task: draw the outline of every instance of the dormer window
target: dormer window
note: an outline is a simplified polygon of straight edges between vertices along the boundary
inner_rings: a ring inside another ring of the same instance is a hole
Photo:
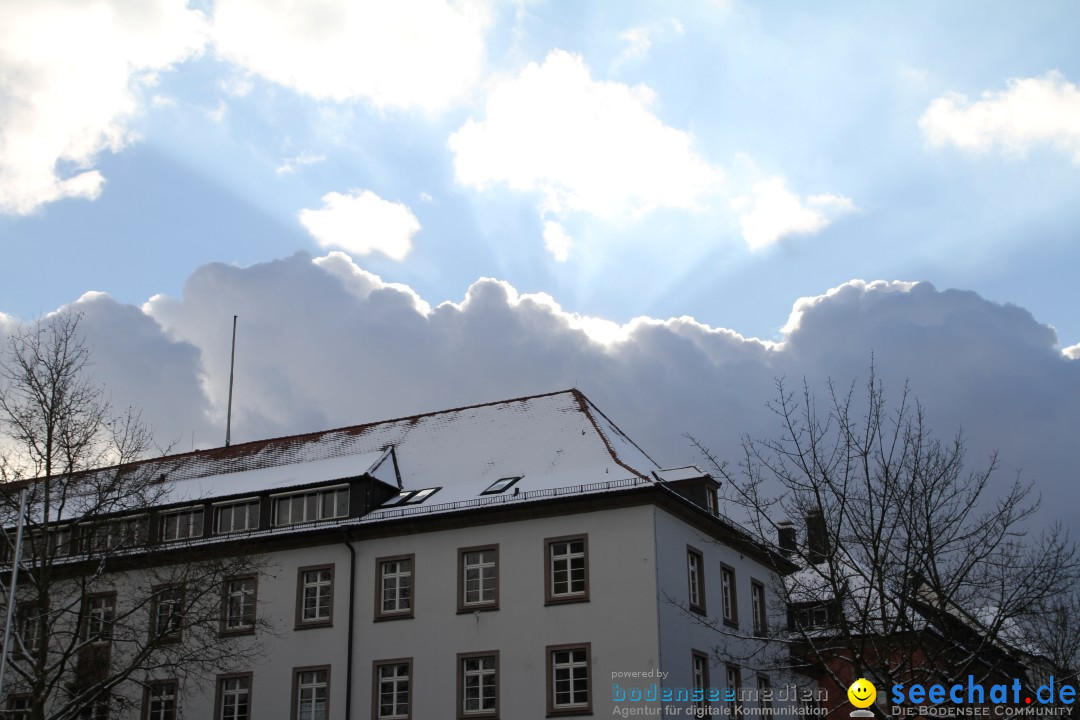
[[[522,476],[512,476],[498,479],[480,494],[485,495],[500,494],[518,482]]]
[[[273,526],[281,526],[347,517],[349,507],[349,486],[344,485],[278,496],[273,498]]]

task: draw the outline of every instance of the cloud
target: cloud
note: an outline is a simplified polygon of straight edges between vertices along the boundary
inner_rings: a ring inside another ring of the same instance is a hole
[[[1022,155],[1034,146],[1049,145],[1070,155],[1074,163],[1080,164],[1080,89],[1057,71],[1052,71],[1040,77],[1009,79],[1006,91],[984,91],[980,100],[972,102],[964,95],[953,93],[934,99],[918,122],[929,143],[934,146],[953,145],[969,151],[982,153],[995,149],[1011,155]]]
[[[1020,307],[991,303],[972,292],[936,289],[925,283],[851,280],[816,296],[797,299],[779,342],[765,342],[688,318],[641,318],[622,324],[569,312],[548,295],[519,293],[509,283],[487,278],[474,282],[459,301],[432,306],[408,286],[384,282],[340,252],[313,259],[305,254],[243,268],[217,264],[202,266],[188,278],[181,298],[155,297],[141,309],[121,305],[99,294],[82,298],[96,361],[116,401],[147,407],[147,417],[168,436],[210,447],[222,443],[229,371],[231,315],[239,314],[233,430],[237,442],[363,422],[577,386],[664,466],[698,461],[682,433],[693,432],[722,457],[737,461],[740,436],[774,437],[777,419],[765,408],[779,376],[796,386],[804,379],[821,394],[829,377],[842,389],[865,378],[871,358],[893,397],[909,379],[937,435],[948,439],[962,425],[971,466],[984,465],[992,449],[1000,451],[1000,480],[1008,483],[1019,468],[1042,495],[1048,518],[1073,505],[1075,469],[1071,432],[1080,425],[1080,368],[1075,347],[1063,352],[1054,331]]]
[[[1078,344],[1068,347],[1063,350],[1063,354],[1071,359],[1076,360],[1080,360],[1080,342]]]
[[[205,19],[201,13],[187,8],[185,3],[166,0],[149,0],[139,3],[139,12],[130,12],[118,2],[71,3],[58,0],[37,0],[28,3],[0,2],[0,136],[0,213],[26,215],[46,204],[65,198],[96,199],[104,189],[105,177],[94,166],[101,152],[121,150],[137,138],[132,126],[146,104],[145,89],[154,83],[155,74],[199,53],[204,43]]]
[[[673,17],[664,22],[654,22],[648,25],[633,27],[619,33],[618,37],[626,46],[610,65],[613,72],[628,61],[639,60],[645,58],[653,46],[654,38],[662,38],[672,33],[682,35],[686,30],[679,19]]]
[[[339,102],[366,99],[381,109],[442,109],[463,96],[472,87],[484,66],[485,34],[491,20],[489,4],[483,0],[465,0],[451,4],[442,0],[416,0],[390,3],[325,0],[315,3],[299,3],[288,0],[217,0],[213,14],[213,41],[218,55],[270,81],[315,98]]]
[[[395,260],[403,260],[410,251],[412,238],[420,229],[420,222],[406,205],[385,200],[368,189],[345,194],[330,192],[322,197],[323,207],[317,210],[305,209],[299,213],[299,220],[321,247],[342,249],[354,254],[365,255],[378,251]]]
[[[308,151],[305,151],[297,156],[285,159],[282,164],[274,170],[279,175],[286,174],[290,174],[305,166],[320,163],[326,160],[326,156]]]
[[[694,152],[692,135],[664,124],[651,110],[656,97],[648,87],[593,80],[581,56],[558,50],[550,52],[542,64],[530,63],[517,77],[499,80],[488,95],[483,120],[469,119],[448,141],[454,155],[457,181],[480,190],[500,184],[516,191],[537,192],[541,197],[540,211],[561,216],[571,211],[585,212],[608,220],[623,216],[638,217],[659,208],[689,209],[718,189],[723,174]]]
[[[563,263],[567,261],[569,257],[570,250],[572,246],[572,238],[566,234],[565,230],[559,223],[552,221],[546,221],[544,224],[543,235],[545,247],[552,255],[557,262]]]
[[[787,189],[785,181],[782,177],[773,177],[753,184],[751,198],[741,197],[733,200],[733,207],[746,210],[738,216],[744,238],[751,250],[759,250],[778,241],[785,236],[815,234],[829,225],[836,216],[856,209],[850,198],[829,194],[813,195],[803,198]]]

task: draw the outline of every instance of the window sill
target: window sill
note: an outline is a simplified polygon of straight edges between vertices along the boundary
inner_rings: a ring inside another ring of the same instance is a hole
[[[414,611],[409,611],[409,612],[377,614],[372,621],[376,622],[380,622],[397,620],[410,619],[414,618]]]
[[[457,614],[471,614],[475,612],[486,612],[499,610],[499,606],[496,604],[478,604],[476,605],[469,605],[459,606],[457,610]],[[462,717],[473,717],[484,718],[495,717],[495,716],[475,714],[471,714]]]
[[[548,710],[546,717],[549,718],[575,716],[593,716],[592,707],[588,708],[574,708],[562,710],[556,709]]]
[[[589,602],[589,598],[588,594],[576,594],[578,595],[562,596],[556,596],[545,598],[545,606]]]
[[[702,606],[688,605],[688,610],[694,613],[702,616],[706,615],[706,609]]]
[[[739,624],[737,620],[724,619],[723,624],[734,629],[739,629]]]
[[[249,627],[231,628],[223,628],[219,630],[219,636],[232,636],[255,635],[255,626],[247,626]]]
[[[295,625],[294,630],[302,630],[316,628],[321,628],[332,627],[333,624],[332,619],[325,619],[327,620],[310,621],[298,623]]]

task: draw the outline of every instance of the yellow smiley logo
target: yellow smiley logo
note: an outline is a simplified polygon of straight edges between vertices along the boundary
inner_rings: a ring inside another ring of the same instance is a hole
[[[857,708],[865,708],[873,704],[876,698],[876,687],[864,678],[860,678],[848,687],[848,698],[851,704]]]

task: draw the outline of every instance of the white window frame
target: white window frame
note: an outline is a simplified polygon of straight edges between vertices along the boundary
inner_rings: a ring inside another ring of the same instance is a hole
[[[348,483],[327,487],[304,490],[304,491],[272,495],[272,526],[279,527],[348,517],[350,500]],[[328,514],[325,508],[325,498],[333,494],[332,511]],[[343,492],[345,500],[343,511],[339,511],[338,495]],[[299,517],[292,510],[297,507],[301,510]],[[313,506],[307,501],[311,497],[315,498]],[[303,499],[299,506],[293,501]]]
[[[589,600],[589,563],[588,534],[575,535],[545,539],[546,578],[545,583],[545,603],[575,602]],[[574,545],[580,543],[580,550],[575,550]]]
[[[492,717],[498,715],[499,705],[499,657],[497,651],[462,654],[458,655],[459,671],[459,691],[458,718],[484,717]],[[470,703],[475,703],[474,707],[469,707]]]
[[[213,533],[220,535],[259,529],[261,503],[260,499],[256,497],[215,504],[213,508]],[[236,522],[238,508],[244,508],[243,518],[244,522],[241,528]],[[227,529],[223,529],[222,520],[227,510],[229,521]],[[252,508],[254,508],[254,517],[252,517]]]
[[[223,632],[239,632],[249,630],[254,627],[256,616],[257,577],[253,575],[226,579],[224,593]],[[235,606],[239,608],[239,622],[233,622],[235,617],[232,611]],[[248,607],[250,607],[250,622],[243,621],[248,617]],[[250,589],[244,586],[250,582]]]
[[[379,720],[410,720],[412,705],[412,662],[411,658],[402,660],[375,661],[374,676],[375,687],[373,700],[374,706],[374,716]],[[384,694],[390,698],[389,704],[383,702]]]
[[[299,604],[297,616],[297,626],[329,624],[332,620],[334,572],[333,566],[302,567],[299,571]],[[309,590],[313,591],[311,595],[314,599],[314,615],[308,616],[308,604]]]
[[[325,667],[317,668],[299,668],[294,670],[295,696],[295,704],[293,710],[293,720],[329,720],[330,679],[329,669]]]
[[[178,707],[178,682],[171,680],[153,682],[147,685],[146,707],[144,716],[145,720],[176,720]],[[155,711],[154,703],[162,703]]]
[[[251,720],[251,691],[252,677],[250,673],[219,677],[218,686],[220,700],[216,709],[216,720],[225,720],[227,708],[232,710],[231,720]]]
[[[414,586],[415,556],[411,554],[377,559],[377,592],[376,619],[383,619],[391,617],[412,617],[414,605]]]
[[[493,546],[461,549],[462,557],[462,591],[461,604],[464,609],[475,607],[488,607],[498,604],[498,546]],[[478,561],[473,563],[469,562],[469,555],[479,555]],[[474,585],[476,589],[470,589],[470,582]],[[474,593],[474,598],[470,600],[470,593]]]
[[[549,678],[548,700],[549,704],[549,714],[571,714],[591,711],[592,690],[591,656],[590,647],[586,644],[547,647]],[[580,690],[576,687],[581,680],[585,682],[584,699],[580,697]]]
[[[205,519],[205,509],[201,506],[193,506],[160,513],[159,518],[159,535],[161,542],[168,543],[201,538],[203,534]],[[169,524],[170,518],[176,518],[176,525],[174,530],[170,533]]]
[[[736,577],[734,569],[722,564],[721,569],[721,585],[722,617],[724,622],[730,625],[737,625],[738,621],[737,602],[737,590]]]

